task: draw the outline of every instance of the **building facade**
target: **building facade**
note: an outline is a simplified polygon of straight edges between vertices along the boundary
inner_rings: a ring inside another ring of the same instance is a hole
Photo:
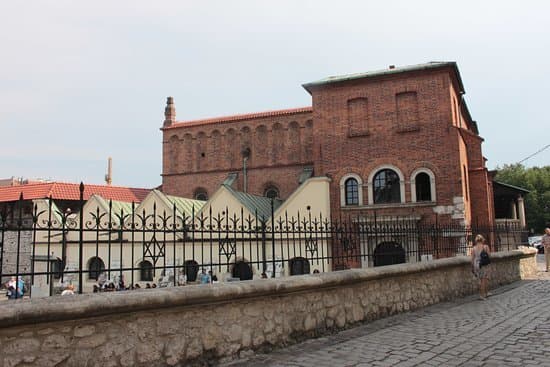
[[[486,167],[481,147],[483,140],[463,98],[465,92],[456,62],[433,62],[424,64],[329,78],[302,85],[312,97],[312,106],[301,108],[191,121],[176,121],[174,101],[170,96],[165,112],[163,131],[163,191],[173,195],[206,199],[230,176],[235,188],[242,191],[285,199],[309,176],[330,177],[331,214],[339,217],[362,218],[372,215],[408,218],[415,221],[434,221],[465,224],[480,223],[492,225],[494,221],[492,178]]]

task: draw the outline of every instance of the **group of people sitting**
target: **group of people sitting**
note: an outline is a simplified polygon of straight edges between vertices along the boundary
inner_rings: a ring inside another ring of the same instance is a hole
[[[6,295],[8,299],[12,299],[23,298],[24,295],[26,291],[26,288],[25,283],[21,275],[18,277],[12,276],[8,282],[6,284]]]

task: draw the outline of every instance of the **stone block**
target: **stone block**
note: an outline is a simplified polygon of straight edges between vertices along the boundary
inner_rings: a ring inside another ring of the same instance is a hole
[[[186,355],[188,359],[193,359],[198,357],[202,354],[203,350],[203,347],[199,339],[193,339],[189,341],[187,346]]]
[[[92,335],[96,330],[94,325],[80,325],[76,327],[75,327],[73,335],[78,338],[79,338]]]
[[[104,343],[105,343],[107,339],[106,335],[102,333],[97,333],[99,334],[95,334],[85,337],[79,339],[76,345],[79,348],[94,348],[98,347]]]
[[[70,339],[66,335],[60,334],[52,334],[47,336],[44,340],[42,344],[41,350],[46,351],[54,349],[66,349],[69,347],[70,343]]]
[[[173,337],[166,339],[166,342],[164,351],[164,355],[166,358],[166,364],[170,366],[174,366],[183,360],[186,354],[186,342],[185,338],[179,337]]]
[[[138,363],[145,364],[152,364],[161,361],[163,345],[158,338],[156,339],[152,339],[147,342],[138,344],[135,348],[136,354],[136,359]]]

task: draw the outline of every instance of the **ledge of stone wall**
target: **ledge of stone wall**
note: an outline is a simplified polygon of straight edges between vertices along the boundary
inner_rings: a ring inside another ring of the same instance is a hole
[[[207,304],[211,305],[230,302],[242,299],[270,296],[279,296],[299,292],[332,288],[341,288],[348,285],[380,279],[386,279],[448,268],[462,267],[470,263],[470,258],[465,256],[441,259],[426,262],[401,264],[377,268],[345,270],[312,275],[296,276],[274,279],[268,279],[207,285],[196,285],[158,289],[137,290],[125,292],[106,293],[44,298],[32,300],[20,300],[4,302],[0,305],[0,329],[21,325],[81,319],[93,317],[136,312]],[[535,258],[536,250],[531,248],[523,248],[519,250],[492,253],[491,258],[493,263],[517,259]],[[536,262],[533,270],[529,270],[521,277],[530,276],[536,267]]]

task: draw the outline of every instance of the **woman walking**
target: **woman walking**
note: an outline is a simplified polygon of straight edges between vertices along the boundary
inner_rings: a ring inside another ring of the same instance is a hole
[[[475,243],[473,247],[471,256],[472,266],[472,271],[477,278],[478,278],[480,282],[479,291],[481,300],[485,300],[488,294],[488,287],[490,268],[489,264],[487,262],[489,258],[488,255],[490,253],[490,249],[486,242],[485,238],[481,235],[477,235],[475,238]]]

